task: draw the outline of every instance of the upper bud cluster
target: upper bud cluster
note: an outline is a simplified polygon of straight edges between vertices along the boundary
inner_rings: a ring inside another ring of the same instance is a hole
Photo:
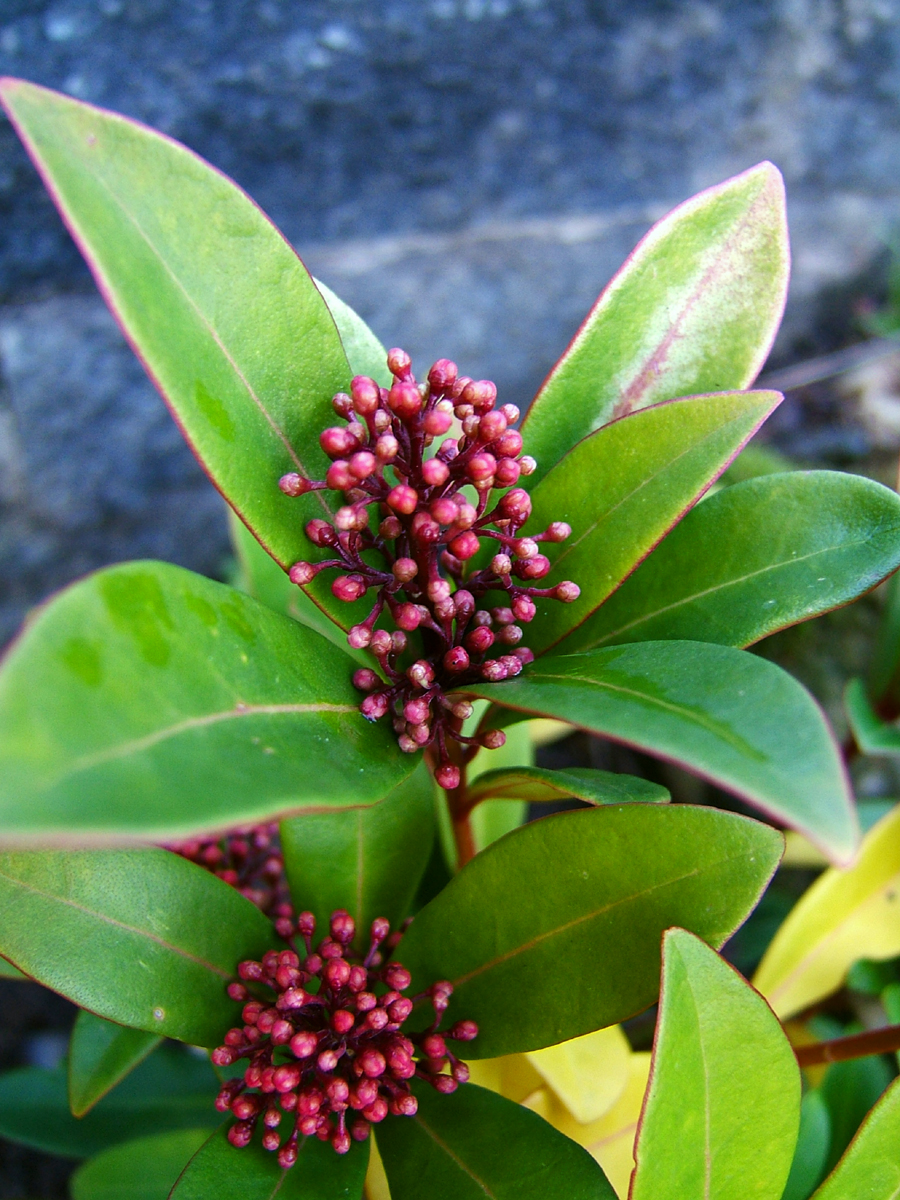
[[[350,628],[348,642],[356,649],[369,648],[381,671],[357,670],[353,683],[367,694],[360,707],[364,716],[373,721],[390,714],[404,752],[434,746],[438,763],[436,778],[446,789],[458,786],[459,772],[448,756],[446,738],[468,741],[459,731],[472,706],[460,697],[445,694],[481,679],[494,682],[516,676],[534,657],[522,643],[525,625],[536,616],[535,596],[571,602],[579,596],[577,584],[567,581],[548,587],[537,586],[552,567],[540,544],[563,542],[572,532],[566,522],[552,522],[545,530],[522,537],[520,531],[533,512],[531,500],[521,481],[535,470],[536,462],[522,452],[522,437],[514,426],[520,415],[515,405],[496,406],[497,390],[493,382],[460,376],[455,363],[443,358],[433,364],[424,383],[416,382],[407,352],[393,348],[386,358],[394,382],[383,389],[372,378],[356,376],[348,393],[335,395],[333,409],[345,423],[324,429],[319,444],[332,461],[324,481],[310,481],[293,472],[280,479],[281,490],[291,497],[328,487],[344,494],[333,523],[316,518],[305,526],[310,542],[334,555],[318,563],[299,561],[289,571],[292,582],[305,586],[324,568],[340,569],[330,588],[340,601],[354,602],[373,590],[376,598],[366,619]],[[481,607],[488,592],[502,593],[503,603]],[[373,567],[362,553],[377,550],[382,562]],[[493,731],[487,744],[502,745],[503,734]],[[411,648],[416,659],[400,662]],[[505,491],[493,504],[494,489]]]
[[[353,1139],[365,1140],[372,1126],[389,1115],[413,1116],[418,1104],[408,1085],[411,1077],[425,1079],[440,1092],[449,1093],[468,1078],[468,1068],[448,1049],[447,1040],[470,1041],[478,1035],[473,1021],[458,1021],[445,1035],[437,1032],[453,989],[448,982],[438,982],[415,1000],[402,995],[412,983],[409,971],[389,957],[402,936],[390,933],[389,921],[380,917],[371,924],[369,951],[361,961],[350,950],[356,934],[355,923],[345,910],[334,911],[328,935],[312,950],[316,923],[312,913],[301,913],[296,923],[279,921],[279,932],[296,948],[269,952],[259,961],[244,961],[237,967],[241,981],[228,985],[228,996],[243,1004],[243,1024],[230,1030],[211,1058],[218,1067],[230,1067],[243,1057],[250,1061],[244,1073],[223,1085],[215,1103],[220,1112],[231,1111],[237,1119],[227,1133],[233,1146],[246,1147],[261,1116],[264,1129],[263,1148],[277,1152],[280,1167],[292,1167],[298,1157],[298,1140],[313,1135],[346,1154]],[[435,1015],[429,1028],[419,1033],[400,1033],[417,999],[429,998]],[[289,1134],[283,1141],[279,1128],[287,1113]]]

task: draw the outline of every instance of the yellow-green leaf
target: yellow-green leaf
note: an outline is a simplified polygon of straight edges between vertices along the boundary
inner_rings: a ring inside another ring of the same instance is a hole
[[[881,960],[900,955],[900,806],[883,818],[865,837],[860,855],[850,868],[830,868],[809,888],[776,934],[754,978],[754,986],[764,994],[782,1020],[801,1011],[840,988],[851,964],[860,957]]]
[[[595,1121],[612,1107],[624,1090],[628,1081],[631,1048],[620,1026],[616,1025],[540,1050],[526,1053],[526,1057],[579,1123],[585,1124]]]

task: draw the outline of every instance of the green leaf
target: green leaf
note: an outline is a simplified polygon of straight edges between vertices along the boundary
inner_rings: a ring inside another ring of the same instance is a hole
[[[699,773],[803,833],[835,861],[849,861],[858,846],[858,826],[838,747],[818,705],[801,685],[774,664],[741,650],[699,642],[660,641],[630,644],[574,654],[548,656],[529,666],[520,677],[497,684],[478,684],[466,689],[507,708],[558,718],[673,761]]]
[[[225,991],[241,960],[258,957],[272,946],[272,927],[262,913],[236,890],[207,871],[166,850],[146,849],[129,851],[27,852],[0,854],[0,951],[30,976],[92,1012],[115,1022],[198,1045],[217,1046],[239,1010]]]
[[[345,908],[357,922],[357,948],[367,951],[371,924],[375,917],[387,917],[395,927],[407,914],[430,855],[435,833],[435,816],[431,775],[423,762],[412,776],[377,803],[283,820],[279,829],[294,908],[314,912],[320,932],[327,932],[330,915],[336,909]]]
[[[587,768],[569,768],[562,770],[551,770],[540,768],[516,767],[489,771],[479,777],[469,791],[467,796],[473,805],[486,800],[524,800],[530,803],[557,802],[565,798],[572,797],[594,804],[616,804],[636,802],[651,803],[664,803],[670,800],[670,793],[662,786],[637,777]]]
[[[873,707],[866,692],[865,686],[861,680],[853,679],[848,682],[844,695],[844,706],[855,742],[862,754],[881,755],[889,755],[900,754],[900,729],[894,724],[883,721]]]
[[[414,1118],[390,1118],[378,1128],[377,1139],[390,1186],[392,1200],[486,1200],[615,1200],[615,1193],[599,1166],[587,1152],[528,1109],[474,1084],[465,1084],[450,1096],[437,1095],[428,1084],[415,1083],[414,1090],[420,1105]]]
[[[815,1194],[814,1200],[894,1200],[900,1191],[900,1159],[896,1150],[900,1142],[900,1081],[895,1081],[872,1110],[834,1171]]]
[[[613,419],[649,405],[680,396],[749,387],[764,362],[781,319],[788,281],[788,246],[783,184],[776,167],[765,162],[683,203],[651,229],[601,295],[531,406],[522,429],[527,452],[537,458],[539,475],[547,472],[582,437]]]
[[[81,1117],[87,1112],[155,1049],[163,1039],[157,1035],[111,1022],[82,1009],[76,1018],[69,1046],[68,1069],[68,1091],[70,1108],[74,1116]]]
[[[317,442],[320,430],[332,422],[331,395],[349,385],[350,371],[330,310],[294,251],[256,205],[230,180],[179,143],[123,117],[20,80],[6,79],[0,85],[0,98],[125,333],[216,486],[283,566],[308,555],[303,520],[323,513],[322,498],[289,499],[278,490],[277,479],[288,470],[323,479],[328,463]]]
[[[365,375],[375,379],[381,386],[390,388],[393,378],[386,364],[387,351],[363,319],[347,304],[320,280],[314,280],[334,319],[353,375]]]
[[[106,1150],[77,1169],[70,1181],[72,1200],[166,1200],[178,1176],[186,1163],[209,1137],[209,1129],[191,1129],[138,1138]]]
[[[469,817],[476,850],[480,851],[525,822],[529,808],[525,799],[499,801],[485,800],[475,808]],[[535,750],[531,735],[530,723],[524,722],[517,727],[509,730],[505,744],[497,750],[480,749],[468,765],[467,778],[469,787],[476,787],[479,779],[489,770],[533,765]],[[486,710],[488,706],[478,702],[470,724],[466,724],[464,731],[475,732],[480,715],[479,710]],[[456,862],[456,848],[452,832],[449,828],[448,861]],[[444,804],[443,797],[437,803]]]
[[[397,952],[413,976],[413,994],[444,978],[454,985],[447,1020],[474,1019],[481,1030],[465,1056],[479,1058],[539,1049],[619,1022],[653,1003],[658,989],[661,932],[676,921],[718,945],[748,916],[780,858],[782,837],[768,826],[715,809],[639,804],[586,809],[548,817],[514,831],[475,857],[416,917]]]
[[[16,980],[23,980],[28,981],[28,977],[10,963],[3,959],[0,959],[0,978]]]
[[[0,1137],[46,1152],[72,1158],[85,1158],[114,1145],[146,1133],[149,1128],[161,1133],[179,1129],[215,1128],[222,1120],[213,1103],[219,1084],[208,1060],[176,1048],[164,1047],[148,1059],[82,1118],[77,1120],[68,1109],[66,1067],[54,1069],[24,1068],[0,1074]]]
[[[349,1154],[342,1156],[336,1154],[331,1145],[310,1137],[302,1140],[296,1164],[286,1171],[279,1168],[275,1154],[264,1151],[256,1139],[246,1148],[237,1149],[229,1144],[223,1128],[206,1142],[190,1161],[171,1192],[171,1200],[273,1200],[277,1196],[278,1200],[357,1200],[361,1197],[369,1155],[369,1144],[353,1142]]]
[[[553,565],[552,581],[572,580],[581,587],[581,596],[568,605],[551,598],[536,599],[538,617],[529,629],[528,646],[538,655],[553,646],[593,613],[699,498],[782,398],[776,392],[748,392],[689,397],[648,408],[603,428],[575,446],[532,492],[533,510],[525,531],[541,532],[553,521],[566,521],[573,531],[566,543],[543,543],[541,549]]]
[[[355,661],[372,668],[374,658],[365,651],[352,649],[348,644],[346,633],[319,608],[302,589],[291,583],[287,574],[264,549],[251,532],[233,513],[229,511],[229,530],[239,568],[239,576],[234,585],[273,610],[288,616],[321,635]]]
[[[821,1090],[829,1111],[832,1134],[826,1170],[831,1170],[853,1139],[865,1118],[892,1081],[895,1074],[882,1055],[834,1063],[828,1069]]]
[[[887,488],[862,477],[826,471],[810,471],[765,476],[723,489],[694,508],[608,600],[565,639],[561,648],[568,652],[625,642],[683,638],[743,647],[775,631],[847,603],[875,585],[900,564],[900,497]]]
[[[69,587],[39,612],[7,656],[0,679],[0,825],[5,842],[64,837],[84,842],[140,838],[169,841],[307,808],[377,800],[413,770],[416,762],[398,752],[391,730],[368,724],[359,714],[350,658],[319,636],[235,590],[169,564],[144,562],[107,568]]]
[[[800,1102],[800,1073],[790,1045],[773,1012],[733,968],[696,938],[679,928],[665,934],[660,1008],[650,1081],[636,1143],[636,1167],[629,1200],[683,1200],[711,1196],[718,1200],[779,1200],[788,1177],[798,1135]]]
[[[799,1133],[790,1173],[781,1200],[808,1200],[824,1172],[831,1138],[830,1119],[828,1109],[819,1090],[815,1088],[804,1095],[801,1105]]]

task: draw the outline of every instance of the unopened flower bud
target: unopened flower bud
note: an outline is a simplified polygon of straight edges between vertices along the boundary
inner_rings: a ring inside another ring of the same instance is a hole
[[[354,486],[357,480],[350,470],[348,461],[339,459],[332,463],[326,474],[326,482],[329,488],[336,490],[346,490]]]
[[[557,585],[554,591],[555,597],[562,602],[569,603],[578,599],[581,593],[580,587],[572,581],[563,581]]]
[[[409,667],[406,673],[411,682],[416,686],[423,689],[429,687],[434,680],[434,672],[432,666],[428,661],[423,659],[415,662]]]
[[[458,369],[455,363],[447,359],[438,359],[429,370],[427,378],[435,392],[444,392],[453,387],[458,375]]]
[[[507,431],[507,420],[503,413],[495,410],[488,413],[482,418],[479,433],[482,440],[486,442],[493,442]],[[508,455],[510,451],[502,450],[501,454]]]
[[[538,555],[539,551],[539,547],[537,543],[530,538],[520,538],[512,543],[512,548],[515,554],[521,559],[531,559]]]
[[[480,672],[483,678],[489,682],[499,682],[507,678],[508,673],[506,668],[498,659],[486,661],[481,667]]]
[[[523,455],[518,459],[520,468],[522,474],[526,476],[533,474],[537,467],[537,462],[531,455]]]
[[[399,627],[407,632],[411,632],[418,628],[421,623],[421,617],[418,606],[407,602],[398,606],[394,614],[394,619]]]
[[[481,736],[481,742],[482,746],[488,749],[499,749],[506,743],[506,734],[501,730],[490,730]]]
[[[396,580],[401,583],[406,583],[413,579],[418,572],[418,565],[414,559],[410,558],[400,558],[395,561],[392,568],[392,572]]]
[[[375,721],[384,717],[388,711],[390,704],[389,696],[384,691],[366,696],[360,705],[360,712],[367,720]]]
[[[451,1039],[462,1041],[473,1041],[478,1035],[478,1026],[474,1021],[468,1020],[462,1020],[456,1022],[451,1028],[448,1035]]]
[[[375,453],[378,460],[383,463],[389,463],[396,457],[399,451],[399,443],[393,434],[386,433],[382,433],[377,439],[375,443]]]
[[[375,455],[370,451],[366,450],[362,450],[355,453],[350,457],[349,462],[350,471],[357,479],[362,480],[366,479],[374,472],[377,465],[377,461]]]
[[[480,626],[470,631],[464,639],[466,648],[471,652],[479,655],[484,653],[493,645],[494,639],[494,635],[491,630],[484,626]]]
[[[339,459],[350,454],[356,449],[357,443],[355,439],[346,427],[337,426],[326,428],[319,436],[320,445],[325,454],[332,459]]]
[[[335,578],[331,585],[332,594],[338,599],[344,602],[352,602],[363,596],[368,588],[362,576],[356,575],[342,575]]]
[[[305,528],[306,535],[313,544],[322,548],[335,546],[339,541],[335,529],[326,520],[316,518],[308,522]]]
[[[391,409],[401,420],[408,420],[420,412],[422,407],[422,398],[418,390],[413,384],[404,382],[395,382],[389,391],[388,402]]]
[[[404,706],[403,713],[407,722],[416,725],[426,722],[429,716],[430,710],[430,706],[428,701],[420,697],[408,701]]]
[[[350,396],[342,392],[338,392],[333,397],[332,402],[332,406],[335,412],[340,416],[345,418],[349,417],[353,409],[353,402]]]
[[[459,787],[461,777],[459,769],[451,764],[445,763],[440,766],[435,772],[435,779],[439,786],[444,789],[449,791]]]
[[[541,579],[551,570],[551,563],[544,555],[538,554],[533,557],[516,563],[514,570],[519,577],[525,579]]]
[[[531,598],[524,595],[515,598],[512,603],[512,610],[516,619],[524,623],[530,623],[536,614],[536,606]]]
[[[441,486],[446,482],[449,476],[449,468],[446,463],[437,458],[433,458],[426,461],[422,467],[422,474],[425,481],[429,486]]]
[[[497,388],[493,382],[486,380],[471,382],[464,388],[460,398],[466,403],[472,404],[477,410],[486,411],[492,408],[497,395]]]
[[[494,478],[496,486],[500,488],[510,487],[518,481],[520,474],[520,468],[518,463],[514,458],[508,457],[501,457],[498,460]]]
[[[368,416],[375,412],[379,405],[380,392],[377,383],[369,377],[357,376],[351,382],[352,407],[361,415]]]
[[[454,646],[445,653],[443,659],[443,664],[446,670],[452,673],[457,673],[462,672],[468,669],[470,662],[469,656],[465,649],[461,646]]]
[[[411,360],[409,354],[400,348],[392,348],[387,355],[387,365],[392,374],[399,377],[404,377],[410,372],[411,366]]]
[[[515,460],[517,456],[521,451],[523,442],[521,434],[515,430],[506,430],[503,434],[495,439],[493,443],[493,450],[498,456]]]
[[[488,452],[482,452],[472,456],[467,465],[466,469],[468,477],[476,484],[493,477],[496,469],[496,458]]]
[[[437,408],[426,414],[423,424],[424,432],[428,435],[434,437],[443,435],[449,430],[452,424],[452,411],[448,413]]]
[[[416,491],[407,485],[398,485],[391,490],[387,497],[387,504],[397,512],[407,515],[414,513],[418,503],[418,495]]]
[[[354,649],[364,649],[370,645],[372,638],[372,633],[369,627],[364,624],[357,624],[349,630],[347,638],[348,644]]]
[[[507,624],[497,633],[497,640],[504,645],[511,646],[516,645],[523,638],[523,630],[518,626],[514,624]]]
[[[477,554],[480,548],[480,539],[470,530],[466,530],[456,536],[449,544],[448,548],[453,555],[464,562]]]
[[[503,496],[498,503],[497,508],[501,515],[512,520],[518,524],[522,524],[530,516],[532,509],[531,498],[523,488],[514,488]]]
[[[382,520],[379,526],[379,533],[384,539],[393,540],[401,535],[403,527],[396,515],[390,514]]]
[[[571,536],[572,530],[570,524],[560,521],[550,523],[545,533],[545,539],[550,542],[557,543],[564,541]]]
[[[292,565],[288,573],[290,581],[299,586],[307,585],[315,577],[316,571],[315,567],[311,564],[307,562],[298,562]]]
[[[297,497],[304,494],[310,490],[310,482],[295,472],[291,472],[282,476],[278,481],[278,485],[281,491],[286,495],[292,497]]]

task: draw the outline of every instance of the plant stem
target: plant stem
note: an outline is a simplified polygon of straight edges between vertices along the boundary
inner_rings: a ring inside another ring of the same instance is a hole
[[[822,1042],[795,1048],[795,1053],[799,1066],[804,1067],[842,1061],[900,1050],[900,1025],[892,1025],[886,1027]]]

